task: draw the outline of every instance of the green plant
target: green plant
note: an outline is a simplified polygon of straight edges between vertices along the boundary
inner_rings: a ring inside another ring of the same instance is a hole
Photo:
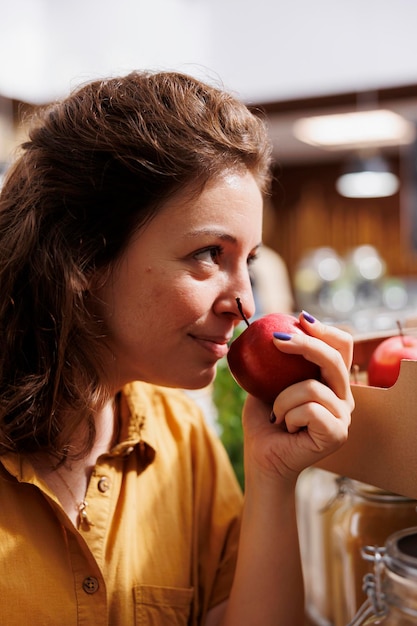
[[[241,419],[242,410],[247,394],[234,380],[229,370],[226,359],[222,359],[218,364],[216,377],[214,382],[213,391],[213,400],[218,412],[217,420],[220,428],[220,437],[229,456],[237,478],[243,490],[244,488],[243,447],[243,433]]]

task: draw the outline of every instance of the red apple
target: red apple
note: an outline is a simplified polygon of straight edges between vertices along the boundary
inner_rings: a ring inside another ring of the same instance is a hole
[[[368,367],[368,382],[370,386],[381,387],[387,388],[393,386],[397,380],[399,375],[401,360],[417,360],[417,337],[401,334],[383,340],[376,348],[371,356]]]
[[[320,368],[300,355],[282,353],[273,343],[273,332],[280,332],[292,334],[305,332],[295,316],[277,313],[264,316],[251,323],[231,344],[227,357],[229,367],[232,374],[238,384],[249,393],[269,404],[273,403],[277,395],[284,389],[294,383],[313,378],[317,380],[320,376]]]

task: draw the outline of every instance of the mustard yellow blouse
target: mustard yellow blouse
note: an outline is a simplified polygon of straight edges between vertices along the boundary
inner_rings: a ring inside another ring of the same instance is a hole
[[[135,382],[124,389],[122,397],[122,427],[118,444],[108,453],[98,459],[86,495],[90,524],[81,524],[79,531],[72,525],[55,496],[37,476],[28,460],[12,454],[0,458],[0,625],[11,626],[194,626],[203,624],[207,610],[226,599],[229,593],[234,572],[242,496],[225,451],[217,438],[206,425],[199,409],[182,392]]]

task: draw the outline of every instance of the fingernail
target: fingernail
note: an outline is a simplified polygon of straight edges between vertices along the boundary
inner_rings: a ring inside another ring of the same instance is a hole
[[[287,341],[291,340],[292,336],[292,335],[287,333],[281,332],[274,332],[273,334],[274,338],[279,339],[277,340]]]
[[[307,312],[303,310],[302,313],[304,319],[310,323],[314,323],[316,321],[314,317],[312,315]]]
[[[276,416],[274,412],[275,411],[271,411],[270,418],[270,423],[272,424],[276,422]]]

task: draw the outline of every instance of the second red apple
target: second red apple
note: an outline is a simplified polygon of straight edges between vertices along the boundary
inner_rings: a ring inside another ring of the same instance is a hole
[[[381,387],[387,388],[393,386],[397,380],[399,375],[401,360],[417,360],[417,337],[404,334],[386,338],[378,345],[372,354],[368,367],[368,382],[370,386]]]

